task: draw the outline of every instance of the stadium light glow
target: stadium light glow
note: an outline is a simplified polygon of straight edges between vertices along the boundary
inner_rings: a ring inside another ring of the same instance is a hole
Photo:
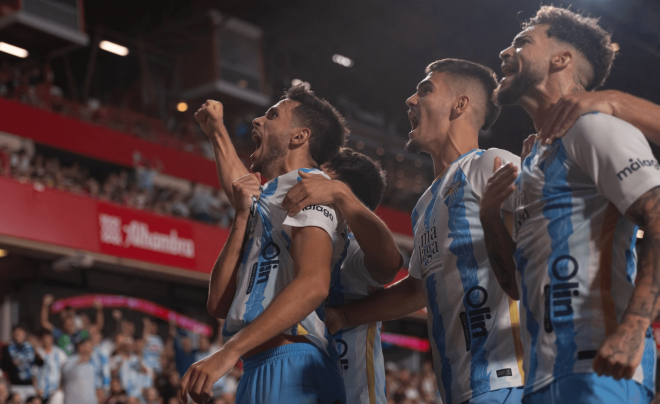
[[[177,105],[177,110],[180,112],[184,112],[188,110],[188,104],[184,102],[179,102]]]
[[[297,78],[295,78],[291,81],[291,85],[294,86],[302,85],[308,90],[312,89],[311,88],[311,84],[310,83]]]
[[[0,250],[0,258],[3,257],[7,256],[8,254],[7,250],[1,249]]]
[[[335,53],[332,57],[333,62],[334,62],[345,67],[352,67],[354,64],[353,60],[349,58],[342,55],[336,54]]]
[[[126,47],[104,40],[99,43],[99,47],[104,50],[117,55],[122,56],[127,56],[129,53],[128,47],[127,49]]]
[[[25,58],[29,55],[28,51],[22,48],[2,42],[0,42],[0,51],[6,53],[7,53],[20,58]]]

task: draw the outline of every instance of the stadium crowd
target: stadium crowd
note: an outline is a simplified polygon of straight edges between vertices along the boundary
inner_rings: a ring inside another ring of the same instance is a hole
[[[108,173],[102,181],[91,175],[89,168],[76,162],[68,166],[63,165],[57,157],[47,156],[40,154],[30,157],[25,150],[11,151],[3,146],[0,150],[0,175],[10,176],[22,182],[33,182],[37,188],[42,187],[55,188],[138,209],[142,209],[161,214],[184,218],[189,218],[225,228],[230,226],[233,215],[233,209],[223,192],[198,185],[190,187],[191,191],[186,193],[179,189],[154,185],[154,178],[159,172],[158,164],[153,164],[143,159],[136,152],[135,169]]]
[[[13,327],[11,340],[0,342],[0,404],[38,404],[47,402],[51,404],[175,404],[180,402],[177,393],[180,379],[191,364],[206,357],[222,347],[220,333],[222,322],[218,326],[215,339],[180,329],[170,322],[166,338],[162,337],[156,320],[144,317],[140,326],[125,318],[123,312],[117,308],[112,311],[113,324],[105,323],[103,306],[95,304],[96,314],[93,322],[87,313],[65,308],[56,316],[49,313],[54,297],[46,294],[43,300],[37,333],[23,325]],[[391,404],[430,404],[439,402],[434,374],[430,362],[425,363],[421,372],[415,373],[389,362],[386,366],[387,392]],[[243,373],[238,363],[235,368],[214,385],[214,404],[234,404],[237,383]]]

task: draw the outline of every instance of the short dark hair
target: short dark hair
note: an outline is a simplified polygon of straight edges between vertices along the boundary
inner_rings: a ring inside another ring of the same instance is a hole
[[[15,330],[20,329],[27,333],[28,331],[28,330],[27,326],[23,323],[21,323],[14,325],[12,328],[12,332],[17,331]]]
[[[484,91],[486,96],[486,108],[483,127],[482,125],[481,130],[487,130],[493,125],[500,113],[501,107],[493,101],[493,94],[498,85],[496,76],[492,69],[477,63],[459,59],[447,58],[430,63],[425,70],[426,75],[432,72],[445,73],[449,73],[455,76],[463,78],[476,83],[480,85]]]
[[[386,186],[386,174],[378,162],[361,153],[345,148],[334,158],[327,163],[325,167],[337,174],[337,179],[348,185],[355,196],[372,211],[375,210],[380,203]]]
[[[52,331],[48,329],[44,328],[43,328],[41,329],[40,329],[37,335],[40,337],[44,337],[44,336],[48,335],[52,336]]]
[[[309,150],[312,158],[318,165],[322,165],[337,155],[341,147],[345,144],[349,131],[346,121],[339,111],[327,101],[316,96],[314,92],[307,89],[302,84],[288,89],[281,99],[289,99],[301,103],[292,111],[297,123],[310,129],[311,133]]]
[[[564,42],[572,46],[581,53],[592,67],[594,75],[591,81],[585,85],[585,90],[590,91],[598,88],[604,83],[610,72],[612,64],[616,54],[611,45],[611,35],[597,24],[600,20],[582,15],[563,8],[551,6],[542,6],[536,15],[522,24],[523,29],[538,25],[549,25],[547,32],[548,37]]]

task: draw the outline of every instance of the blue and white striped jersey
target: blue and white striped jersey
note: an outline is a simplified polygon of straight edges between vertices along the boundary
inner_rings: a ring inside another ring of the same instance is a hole
[[[660,168],[641,132],[627,123],[611,116],[593,113],[582,116],[563,138],[549,146],[542,146],[538,141],[524,163],[517,184],[514,235],[517,244],[516,259],[518,282],[522,300],[522,323],[525,351],[526,395],[565,375],[593,372],[593,358],[606,336],[614,331],[627,306],[633,290],[636,273],[636,255],[635,246],[637,227],[623,216],[627,209],[645,192],[660,185]],[[643,361],[633,377],[654,392],[655,350],[652,334],[649,329]]]
[[[46,353],[44,349],[40,347],[35,350],[43,360],[44,364],[40,367],[35,367],[35,372],[38,387],[42,392],[42,398],[48,398],[60,387],[61,374],[61,370],[68,357],[65,351],[56,346],[52,346],[50,352]]]
[[[409,267],[410,275],[423,281],[427,299],[428,323],[438,387],[445,404],[456,404],[490,391],[506,388],[523,386],[522,353],[517,302],[511,300],[501,288],[490,267],[486,250],[483,230],[479,217],[480,200],[488,179],[492,175],[495,156],[519,166],[519,158],[503,149],[471,150],[450,165],[443,176],[435,181],[420,199],[412,213],[412,222],[414,233],[414,248]],[[505,206],[506,210],[513,211],[514,206],[512,197]]]
[[[328,233],[333,243],[333,258],[330,270],[340,259],[344,251],[346,234],[342,236],[341,232],[345,229],[345,223],[339,213],[332,206],[312,205],[305,208],[293,217],[289,217],[286,211],[282,209],[281,203],[288,191],[301,179],[296,170],[270,180],[263,186],[260,198],[249,221],[242,261],[238,272],[236,293],[223,328],[223,338],[227,340],[259,316],[272,301],[295,277],[294,264],[290,250],[293,227],[320,227]],[[324,313],[322,305],[298,324],[285,331],[286,335],[305,335],[311,342],[328,355],[334,362],[337,358],[336,347],[324,324]],[[327,176],[319,169],[300,169],[309,173]]]
[[[380,337],[381,323],[377,322],[341,330],[332,336],[336,340],[339,357],[339,365],[345,385],[348,404],[358,403],[375,404],[387,404],[384,362]],[[367,269],[364,262],[364,254],[353,235],[349,233],[345,246],[346,252],[344,262],[338,262],[333,269],[331,288],[328,303],[329,307],[338,307],[369,296],[375,292],[383,289],[383,285],[373,279]]]

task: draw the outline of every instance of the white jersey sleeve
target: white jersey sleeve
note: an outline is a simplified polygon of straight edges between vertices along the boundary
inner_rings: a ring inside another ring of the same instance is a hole
[[[410,276],[416,279],[421,279],[420,260],[418,253],[416,248],[413,248],[413,251],[410,258],[408,270],[409,272],[409,276]]]
[[[512,153],[505,150],[494,148],[487,150],[481,155],[472,160],[470,168],[466,173],[469,182],[473,190],[477,195],[480,200],[486,187],[487,182],[493,173],[494,161],[496,157],[500,157],[503,166],[511,161],[520,171],[520,157]],[[514,213],[515,207],[514,193],[504,202],[504,210]]]
[[[641,196],[651,189],[660,185],[660,166],[655,158],[647,141],[638,129],[624,121],[608,115],[596,113],[581,116],[562,140],[567,153],[580,168],[584,172],[593,180],[599,193],[615,205],[622,214]]]
[[[349,246],[342,270],[349,279],[353,281],[368,286],[381,287],[384,285],[376,281],[373,278],[366,267],[364,260],[365,254],[354,238],[353,238]]]
[[[287,215],[282,225],[287,225],[293,227],[319,227],[327,232],[331,239],[334,237],[340,219],[336,210],[330,205],[311,205],[304,208],[298,213],[292,217]]]

